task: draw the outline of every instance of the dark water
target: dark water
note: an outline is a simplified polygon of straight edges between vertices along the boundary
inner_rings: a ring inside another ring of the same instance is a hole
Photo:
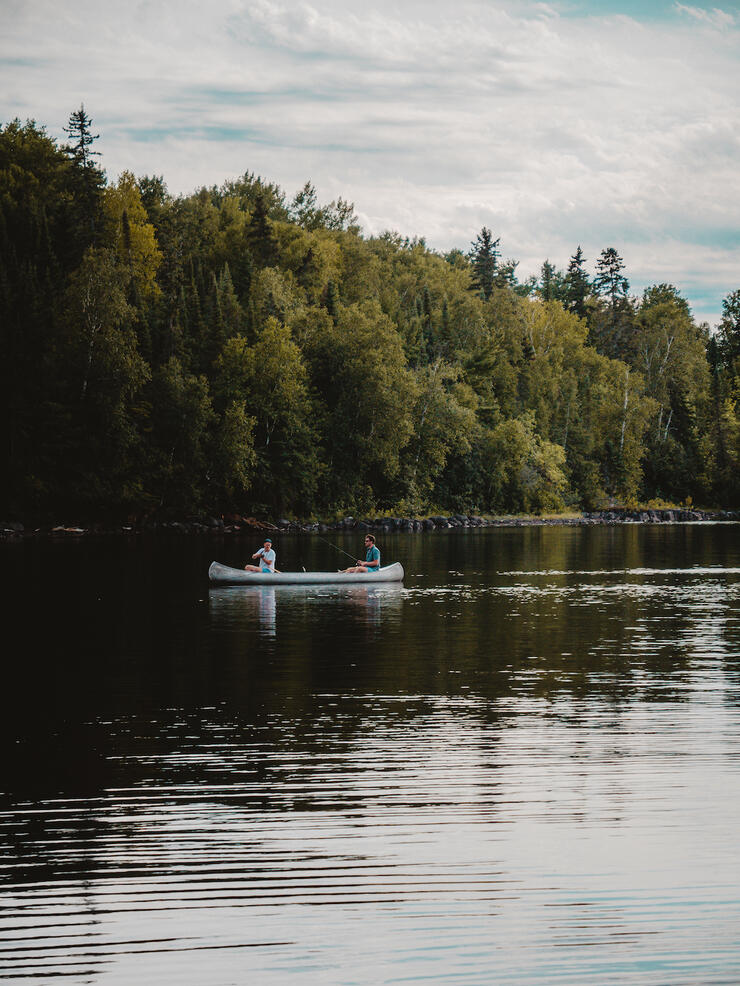
[[[404,587],[208,588],[205,572],[212,558],[239,565],[254,548],[250,541],[175,540],[0,544],[3,607],[2,772],[0,776],[0,978],[104,984],[463,983],[740,983],[740,525],[681,525],[672,527],[542,528],[388,537],[381,544],[384,561],[401,560],[408,572]],[[281,568],[336,568],[344,559],[322,541],[284,538],[277,545]],[[359,538],[336,541],[356,552]]]

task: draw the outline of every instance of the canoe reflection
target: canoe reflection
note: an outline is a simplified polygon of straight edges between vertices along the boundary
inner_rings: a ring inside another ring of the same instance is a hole
[[[395,583],[384,583],[375,585],[350,584],[346,585],[226,586],[212,587],[208,593],[211,618],[214,628],[228,629],[258,624],[261,635],[275,637],[278,614],[315,607],[337,607],[354,614],[365,624],[376,625],[400,613],[403,599],[403,585]]]

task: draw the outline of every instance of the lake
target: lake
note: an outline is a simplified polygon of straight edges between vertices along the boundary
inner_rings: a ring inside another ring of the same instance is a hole
[[[1,543],[3,611],[3,764],[0,779],[0,978],[12,981],[131,985],[427,983],[701,984],[740,983],[740,524],[501,528],[378,537],[384,563],[399,559],[407,570],[404,585],[208,588],[209,561],[242,566],[261,539],[167,537]],[[280,569],[335,569],[350,563],[336,548],[361,552],[361,535],[275,538]]]

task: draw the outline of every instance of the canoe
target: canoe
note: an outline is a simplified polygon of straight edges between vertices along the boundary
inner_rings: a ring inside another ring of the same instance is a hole
[[[214,561],[209,568],[209,578],[212,583],[231,584],[291,585],[298,584],[335,584],[358,583],[374,584],[384,582],[402,582],[405,570],[399,562],[380,568],[376,574],[353,574],[338,572],[283,572],[277,573],[247,572],[242,569],[231,568]]]

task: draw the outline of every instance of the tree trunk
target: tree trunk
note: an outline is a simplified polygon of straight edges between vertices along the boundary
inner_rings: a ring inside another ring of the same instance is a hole
[[[626,428],[629,394],[629,367],[626,371],[625,380],[625,388],[623,410],[623,417],[620,441],[620,456],[623,452],[623,448]]]

